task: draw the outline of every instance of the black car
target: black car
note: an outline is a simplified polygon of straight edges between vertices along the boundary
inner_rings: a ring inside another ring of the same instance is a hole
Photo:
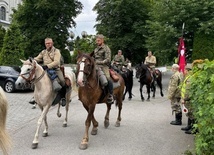
[[[33,88],[33,87],[30,83],[26,83],[21,86],[16,86],[15,83],[18,78],[21,71],[21,68],[18,66],[0,66],[0,85],[6,92],[10,93],[15,91],[16,90],[23,90],[27,89],[32,90]]]

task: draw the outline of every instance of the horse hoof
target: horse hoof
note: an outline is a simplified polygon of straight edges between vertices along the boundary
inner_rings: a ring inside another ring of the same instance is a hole
[[[48,135],[48,133],[43,133],[42,135],[43,137],[47,137]]]
[[[146,100],[142,99],[140,99],[144,102]]]
[[[132,98],[128,98],[128,99],[130,102]]]
[[[61,113],[57,114],[58,117],[60,118],[61,117]]]
[[[161,94],[162,98],[164,95],[165,94]]]
[[[91,131],[91,135],[97,135],[97,131],[99,131],[97,129],[94,129]]]
[[[120,127],[120,122],[116,122],[115,125],[115,127]]]
[[[31,147],[32,149],[36,149],[38,147],[38,143],[33,143]]]
[[[79,149],[83,150],[87,149],[88,145],[86,144],[80,144]]]
[[[109,124],[109,121],[104,121],[104,124],[105,128],[108,128]]]
[[[150,99],[147,99],[147,101],[150,101]]]
[[[64,122],[63,127],[67,127],[67,123],[65,123]]]

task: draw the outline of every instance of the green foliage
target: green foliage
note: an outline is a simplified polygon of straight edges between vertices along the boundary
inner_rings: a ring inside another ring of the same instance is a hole
[[[204,64],[194,65],[193,71],[193,75],[191,79],[191,87],[190,92],[191,100],[191,104],[193,107],[194,116],[197,122],[194,126],[196,127],[199,132],[196,135],[195,142],[196,150],[196,154],[200,155],[204,155],[213,154],[214,150],[214,105],[213,107],[214,99],[214,60],[212,61],[205,60]]]
[[[71,62],[71,56],[69,51],[65,49],[63,50],[61,50],[61,54],[63,57],[65,65],[66,64],[72,63]]]
[[[3,46],[3,42],[6,31],[0,24],[0,53],[1,51]]]
[[[54,41],[54,45],[61,50],[64,50],[69,35],[68,28],[77,25],[73,19],[81,12],[83,6],[79,1],[75,0],[24,0],[22,5],[19,5],[18,10],[15,10],[13,16],[13,22],[17,22],[22,33],[25,37],[26,41],[26,56],[36,56],[44,47],[44,39],[47,37],[51,37]]]
[[[0,54],[0,64],[3,65],[20,65],[21,63],[19,59],[23,59],[24,57],[24,42],[23,37],[20,32],[19,29],[16,24],[13,24],[7,31],[4,38],[3,46],[2,50]]]
[[[95,44],[95,40],[94,36],[90,35],[84,38],[80,38],[79,35],[74,41],[74,45],[73,43],[74,49],[73,54],[71,58],[71,63],[76,63],[76,58],[79,50],[80,51],[84,53],[90,53],[94,50],[96,46]]]
[[[146,26],[149,30],[149,34],[147,35],[146,46],[147,48],[152,50],[156,56],[159,61],[163,64],[167,62],[172,62],[173,58],[177,56],[177,50],[178,38],[182,36],[182,26],[184,22],[185,24],[184,33],[185,41],[187,48],[187,52],[192,48],[192,40],[185,35],[191,33],[198,32],[204,34],[213,34],[214,30],[214,14],[212,13],[214,8],[214,0],[181,0],[183,1],[177,0],[160,0],[154,2],[151,9],[149,13],[149,19]],[[194,45],[198,43],[193,43]]]
[[[193,50],[194,51],[192,55],[193,60],[198,59],[205,59],[214,60],[214,35],[212,34],[195,33],[194,39],[194,43]]]
[[[107,43],[111,49],[113,55],[115,55],[120,48],[122,50],[125,57],[129,57],[130,60],[137,63],[142,61],[146,55],[147,51],[145,48],[145,37],[147,34],[147,30],[145,27],[145,23],[148,18],[149,1],[139,0],[114,0],[116,1],[108,0],[100,0],[95,6],[93,10],[97,12],[98,16],[97,17],[98,24],[95,26],[98,32],[101,33],[109,39]]]

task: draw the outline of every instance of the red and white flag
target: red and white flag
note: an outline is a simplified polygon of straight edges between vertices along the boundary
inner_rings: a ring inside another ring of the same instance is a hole
[[[179,45],[178,50],[179,59],[178,63],[180,68],[179,67],[179,71],[184,73],[185,66],[186,62],[185,53],[185,46],[183,37],[181,37],[179,41]]]

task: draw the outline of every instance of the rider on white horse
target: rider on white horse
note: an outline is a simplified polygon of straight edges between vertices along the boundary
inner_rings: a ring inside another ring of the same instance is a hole
[[[38,56],[33,59],[37,61],[38,62],[43,62],[43,66],[42,66],[45,71],[46,69],[48,73],[49,71],[49,75],[51,74],[50,78],[53,77],[55,78],[51,79],[53,82],[53,87],[55,91],[59,91],[60,89],[61,102],[62,106],[65,106],[66,104],[65,93],[66,95],[66,87],[65,80],[63,74],[63,73],[60,68],[60,62],[62,57],[59,49],[55,48],[53,45],[53,41],[51,38],[47,38],[46,37],[45,42],[46,49],[40,52]],[[55,80],[58,79],[59,81]],[[53,75],[56,74],[56,76]],[[60,86],[59,84],[60,82]],[[56,78],[57,77],[59,78]]]

